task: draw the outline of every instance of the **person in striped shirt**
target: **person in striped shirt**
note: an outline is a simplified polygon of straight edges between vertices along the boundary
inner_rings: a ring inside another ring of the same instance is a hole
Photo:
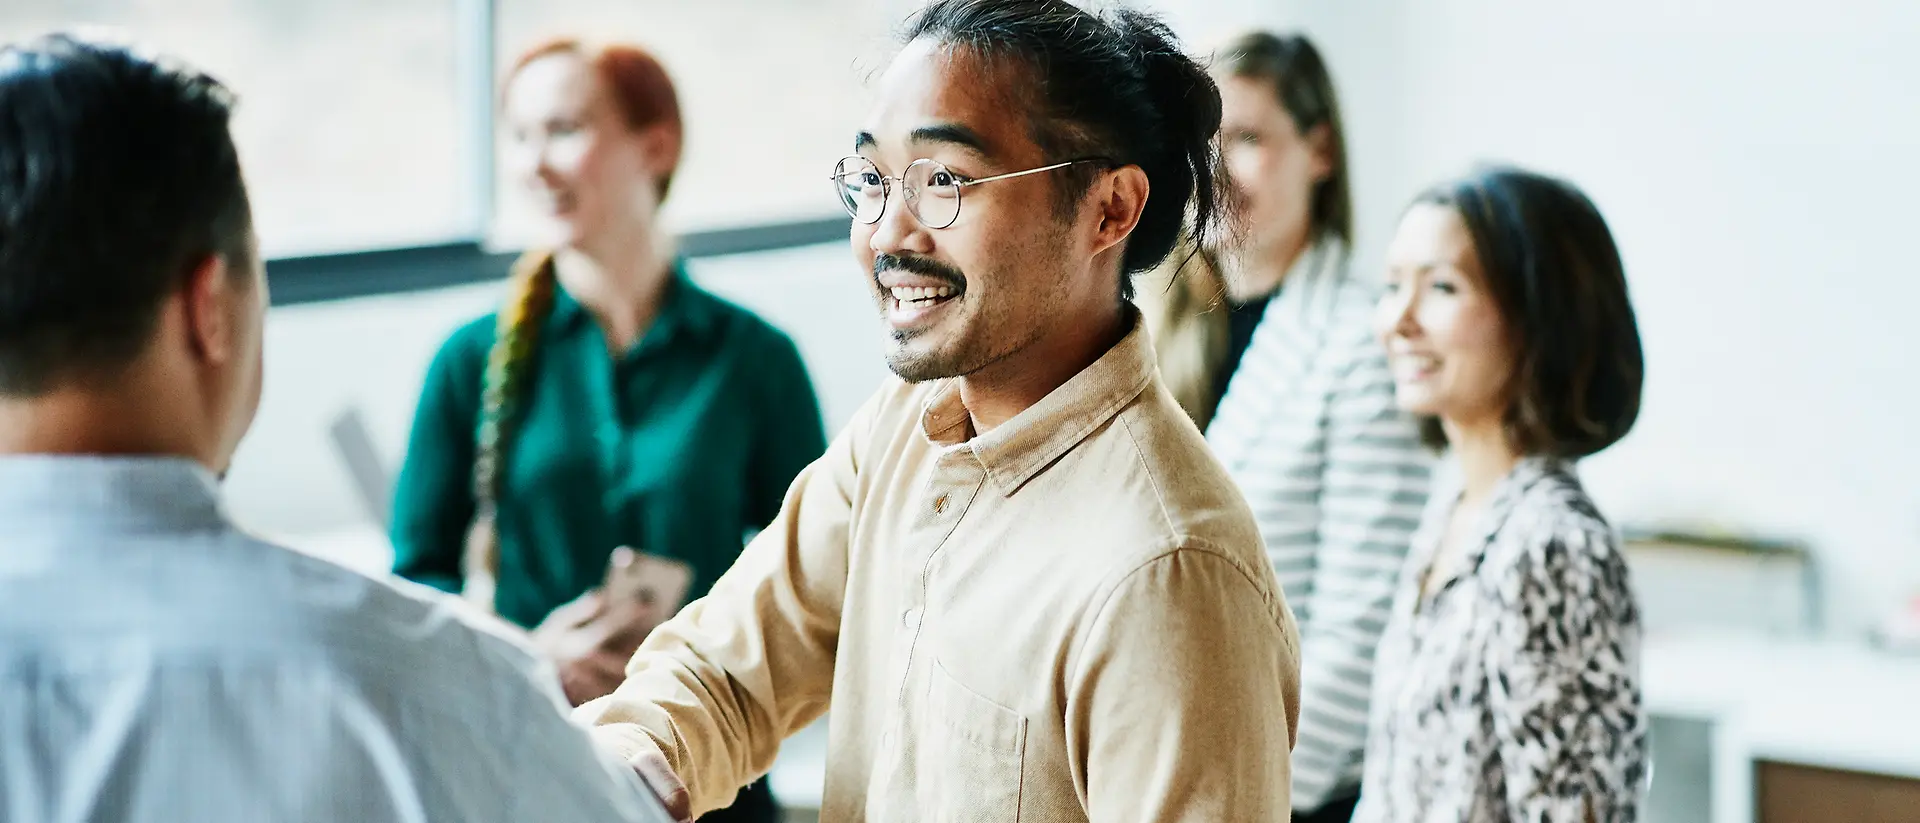
[[[1302,637],[1301,716],[1293,761],[1292,795],[1296,821],[1347,821],[1358,799],[1375,650],[1389,613],[1396,582],[1428,491],[1430,455],[1420,444],[1416,422],[1395,408],[1391,375],[1369,325],[1377,291],[1345,273],[1352,239],[1352,208],[1341,118],[1329,72],[1314,46],[1303,36],[1255,32],[1231,41],[1214,60],[1225,108],[1221,138],[1227,170],[1242,198],[1243,224],[1231,245],[1200,242],[1192,253],[1178,253],[1140,290],[1163,378],[1213,447],[1255,512],[1266,549],[1296,615]]]

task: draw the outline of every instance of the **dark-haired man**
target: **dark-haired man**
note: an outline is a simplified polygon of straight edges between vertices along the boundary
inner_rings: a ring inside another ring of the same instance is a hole
[[[1060,0],[943,0],[923,11],[879,85],[879,103],[832,176],[855,223],[851,243],[888,327],[888,363],[901,380],[882,389],[793,486],[781,514],[707,597],[655,632],[634,659],[621,689],[579,710],[626,753],[665,753],[700,810],[719,806],[771,764],[780,741],[833,706],[822,820],[1263,821],[1288,817],[1289,750],[1297,717],[1297,636],[1246,506],[1192,424],[1162,386],[1126,278],[1161,261],[1193,210],[1204,225],[1215,216],[1212,141],[1221,117],[1218,90],[1154,19],[1131,11],[1099,18]]]
[[[203,74],[114,47],[58,36],[0,49],[0,821],[244,821],[248,823],[662,819],[631,769],[597,755],[584,732],[566,721],[554,675],[521,646],[469,623],[423,590],[398,588],[248,537],[223,512],[217,482],[251,421],[260,397],[266,288],[243,178],[229,130],[231,96]]]

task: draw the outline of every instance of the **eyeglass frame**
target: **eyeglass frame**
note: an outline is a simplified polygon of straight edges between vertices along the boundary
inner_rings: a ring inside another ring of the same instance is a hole
[[[891,199],[891,183],[900,182],[902,188],[903,206],[914,220],[930,230],[939,230],[952,227],[957,221],[964,198],[960,196],[964,189],[976,185],[1056,170],[1084,163],[1102,163],[1111,166],[1114,161],[1105,157],[1094,156],[1070,160],[1035,168],[974,179],[965,178],[951,171],[945,164],[930,158],[921,158],[910,162],[900,176],[880,175],[883,196],[879,213],[870,221],[861,220],[856,210],[848,205],[844,195],[839,198],[853,220],[864,225],[876,225],[884,218],[887,206]],[[958,182],[951,184],[956,189],[956,201],[953,218],[943,225],[935,226],[924,221],[917,211],[905,204],[905,177],[908,171],[922,163],[931,164],[955,177]],[[836,169],[849,160],[858,160],[872,167],[876,173],[880,171],[877,164],[867,157],[855,154],[846,156],[836,162]],[[837,187],[844,188],[844,183],[838,182],[845,174],[829,175],[829,180],[835,182]]]

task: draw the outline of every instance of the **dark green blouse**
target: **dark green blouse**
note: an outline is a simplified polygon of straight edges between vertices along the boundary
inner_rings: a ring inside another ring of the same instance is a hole
[[[612,358],[597,322],[562,288],[556,288],[554,309],[543,328],[505,460],[497,519],[500,551],[496,603],[500,615],[529,628],[559,606],[601,582],[611,551],[622,545],[687,561],[696,571],[690,598],[702,596],[737,557],[747,534],[771,522],[793,477],[826,448],[819,404],[795,345],[787,336],[747,310],[700,289],[677,267],[656,321],[627,353]],[[429,369],[397,487],[392,529],[396,574],[449,591],[461,588],[461,554],[476,508],[472,482],[483,373],[496,330],[494,314],[464,325],[445,343]]]

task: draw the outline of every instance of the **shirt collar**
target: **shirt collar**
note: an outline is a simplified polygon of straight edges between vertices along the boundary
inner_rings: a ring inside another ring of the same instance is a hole
[[[1009,496],[1114,417],[1147,389],[1157,372],[1151,345],[1138,310],[1131,310],[1130,331],[1108,352],[1036,403],[988,433],[966,440],[972,431],[970,415],[962,403],[958,380],[948,380],[931,395],[921,417],[922,435],[940,446],[956,446],[964,442],[1003,495]]]
[[[108,527],[134,527],[164,530],[186,530],[217,527],[225,523],[217,477],[198,462],[178,457],[120,457],[57,455],[0,456],[0,521],[9,527],[36,522],[61,524],[84,523]]]

